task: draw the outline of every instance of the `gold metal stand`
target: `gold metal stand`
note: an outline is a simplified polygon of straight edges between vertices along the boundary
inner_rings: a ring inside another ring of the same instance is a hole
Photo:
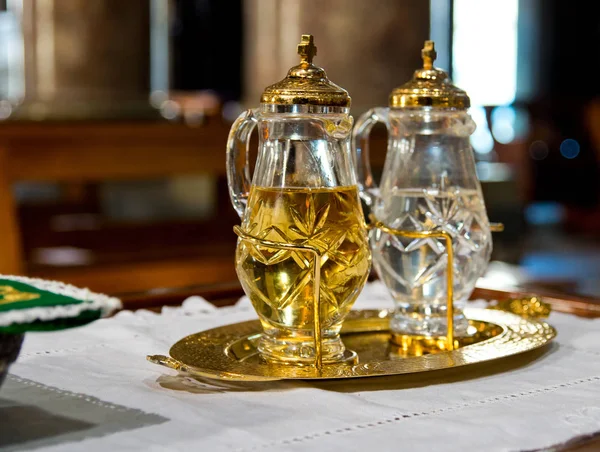
[[[259,238],[243,231],[241,227],[234,225],[234,231],[239,238],[253,245],[257,245],[277,250],[289,250],[305,252],[313,254],[313,275],[314,279],[313,288],[313,314],[314,330],[315,368],[320,372],[323,368],[322,345],[322,333],[320,307],[320,273],[322,254],[318,248],[308,245],[301,245],[276,242]],[[455,349],[454,334],[453,282],[453,264],[454,258],[453,253],[452,238],[450,234],[444,231],[415,231],[401,230],[387,227],[372,214],[368,215],[371,221],[370,228],[377,228],[389,234],[411,238],[436,238],[445,240],[447,255],[447,267],[446,271],[447,285],[447,295],[446,299],[447,309],[447,317],[446,350],[451,351]],[[492,232],[502,231],[504,227],[501,223],[491,223],[490,228]]]
[[[497,223],[489,223],[491,233],[492,232],[503,232],[504,230],[504,225],[503,223],[499,223],[495,222]]]
[[[453,296],[453,255],[452,236],[448,233],[444,231],[412,231],[396,229],[388,227],[380,221],[372,213],[368,215],[370,220],[369,228],[375,228],[392,235],[418,239],[423,238],[437,238],[445,240],[447,255],[447,267],[446,271],[447,283],[447,294],[446,298],[447,310],[447,321],[446,350],[452,351],[455,347],[454,340],[454,319]],[[502,232],[505,226],[501,223],[490,223],[490,232]]]
[[[555,337],[556,331],[541,319],[550,309],[541,300],[534,298],[510,301],[510,305],[498,305],[491,309],[465,308],[465,315],[476,332],[466,337],[453,338],[452,271],[452,240],[448,233],[440,231],[420,232],[395,230],[387,227],[371,215],[371,228],[376,227],[387,233],[417,238],[440,238],[445,240],[448,253],[448,336],[439,338],[438,350],[432,351],[407,348],[401,355],[390,353],[390,327],[391,310],[374,310],[350,311],[340,332],[348,349],[354,350],[357,360],[352,362],[336,362],[323,366],[321,321],[319,300],[320,266],[323,256],[318,249],[310,246],[273,242],[247,234],[237,227],[233,228],[242,241],[276,250],[291,250],[311,253],[314,257],[314,337],[315,355],[314,366],[290,366],[261,360],[257,347],[263,330],[259,321],[255,320],[224,326],[194,334],[182,339],[172,346],[168,355],[148,355],[147,360],[192,377],[231,381],[268,381],[286,379],[337,379],[409,374],[452,368],[499,359],[543,347]]]
[[[299,245],[287,243],[280,243],[262,239],[246,233],[238,226],[234,226],[234,232],[239,236],[241,240],[246,241],[254,245],[259,245],[268,248],[279,250],[286,250],[303,251],[313,254],[314,258],[313,262],[314,266],[313,271],[314,275],[313,288],[313,308],[314,330],[315,366],[318,371],[321,371],[323,365],[322,352],[322,338],[320,310],[320,274],[322,254],[318,248],[308,245]]]
[[[454,331],[453,286],[453,255],[452,236],[448,233],[444,231],[415,231],[401,230],[387,227],[372,214],[369,217],[371,221],[370,227],[379,229],[384,232],[392,235],[418,239],[423,238],[435,238],[444,239],[446,244],[447,260],[446,279],[447,277],[447,294],[446,298],[447,310],[447,322],[446,349],[450,351],[454,349]]]

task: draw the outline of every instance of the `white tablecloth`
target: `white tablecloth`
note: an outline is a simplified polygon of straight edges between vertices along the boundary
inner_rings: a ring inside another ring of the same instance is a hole
[[[200,298],[191,298],[180,308],[165,308],[161,315],[145,311],[125,312],[79,329],[61,332],[28,334],[21,354],[0,393],[0,445],[8,450],[31,449],[64,451],[157,450],[240,451],[263,450],[348,450],[462,451],[467,450],[511,451],[541,448],[600,431],[600,320],[588,320],[553,312],[549,321],[558,329],[558,337],[548,349],[506,360],[444,372],[411,376],[324,382],[225,383],[190,380],[146,361],[146,354],[168,354],[169,347],[183,336],[205,329],[256,317],[246,299],[233,308],[216,309]],[[385,290],[377,282],[366,287],[355,308],[391,307],[391,302]]]

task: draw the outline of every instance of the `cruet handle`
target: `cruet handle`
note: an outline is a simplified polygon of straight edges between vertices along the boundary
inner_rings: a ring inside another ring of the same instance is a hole
[[[242,113],[233,124],[230,130],[227,142],[227,175],[230,198],[234,208],[241,219],[244,214],[251,185],[251,181],[249,159],[249,143],[252,132],[258,121],[257,116],[259,111],[255,109],[251,109]]]
[[[369,135],[374,125],[378,122],[383,122],[389,130],[389,108],[377,107],[371,109],[363,114],[356,123],[353,132],[353,146],[355,151],[358,185],[361,197],[370,210],[373,206],[379,190],[373,176],[370,163],[369,154]]]

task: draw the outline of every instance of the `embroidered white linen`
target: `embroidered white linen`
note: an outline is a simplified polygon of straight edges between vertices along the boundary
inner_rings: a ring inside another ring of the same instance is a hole
[[[217,309],[198,297],[187,299],[181,308],[165,308],[161,315],[145,311],[122,312],[113,318],[101,320],[85,327],[63,332],[28,334],[22,352],[9,377],[15,382],[28,380],[62,390],[96,398],[107,406],[116,405],[162,416],[168,420],[159,424],[92,437],[79,442],[52,444],[37,450],[84,450],[88,452],[112,450],[186,450],[226,451],[275,450],[329,450],[362,451],[366,450],[455,451],[474,450],[511,451],[541,448],[600,431],[600,320],[587,320],[553,312],[549,321],[558,329],[558,337],[548,349],[496,362],[439,373],[319,383],[302,382],[242,383],[197,382],[176,376],[175,372],[146,362],[146,354],[167,354],[170,346],[184,336],[205,329],[256,317],[246,298],[235,307]],[[377,282],[366,287],[356,304],[356,308],[391,307],[391,301],[385,289]]]

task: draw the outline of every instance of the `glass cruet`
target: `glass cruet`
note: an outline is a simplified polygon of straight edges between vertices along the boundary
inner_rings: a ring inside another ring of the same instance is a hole
[[[339,335],[342,323],[366,281],[371,260],[365,223],[360,202],[350,142],[353,120],[349,113],[351,100],[347,92],[330,81],[323,69],[311,64],[317,50],[311,35],[303,35],[298,50],[302,62],[289,70],[286,79],[264,89],[259,108],[243,112],[232,126],[227,145],[227,176],[232,204],[242,220],[236,252],[236,270],[244,290],[258,314],[264,330],[258,345],[259,353],[269,361],[285,361],[293,363],[338,362],[347,355]],[[251,178],[248,154],[250,134],[256,126],[258,130],[259,146],[254,173]]]
[[[415,72],[413,79],[391,92],[389,108],[374,108],[362,115],[355,125],[353,137],[361,195],[375,219],[388,228],[404,231],[444,231],[451,236],[453,252],[453,282],[454,336],[467,335],[468,323],[462,310],[478,279],[484,272],[489,261],[492,248],[491,232],[480,185],[476,175],[474,157],[469,138],[476,128],[468,112],[470,100],[466,93],[454,86],[445,72],[432,66],[436,55],[433,41],[427,41],[422,52],[424,67]],[[391,324],[392,333],[401,335],[442,336],[447,333],[447,253],[445,240],[437,238],[410,238],[387,233],[380,228],[372,228],[370,239],[374,267],[396,302]],[[379,188],[374,182],[368,158],[368,134],[377,121],[384,122],[388,131],[388,147]]]

